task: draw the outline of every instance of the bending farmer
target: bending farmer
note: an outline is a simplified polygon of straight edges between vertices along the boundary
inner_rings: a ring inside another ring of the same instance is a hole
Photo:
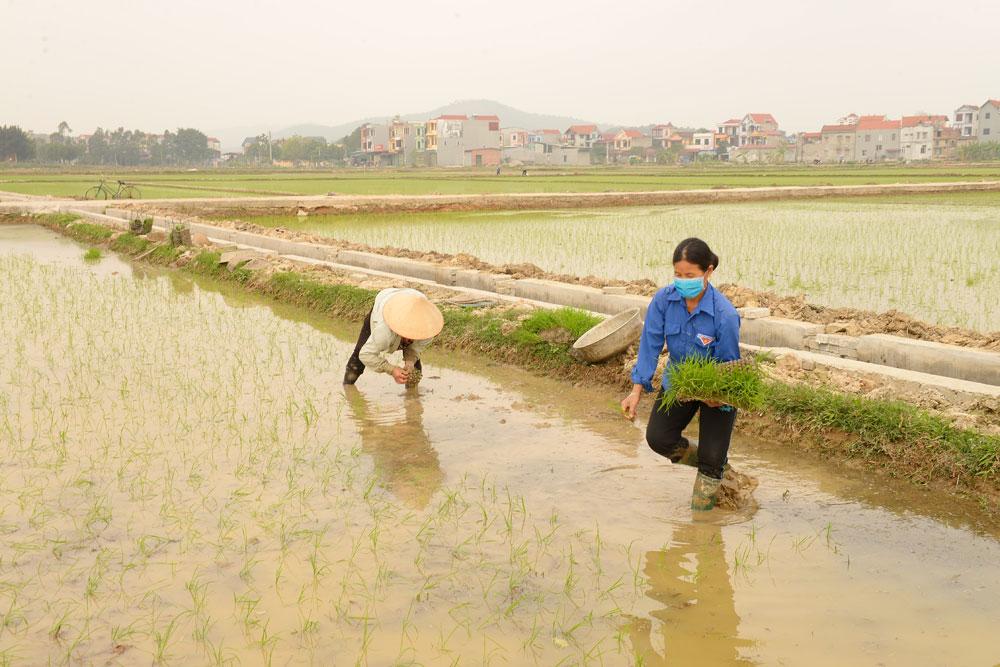
[[[367,368],[391,375],[399,385],[410,381],[414,371],[422,372],[420,353],[443,328],[443,317],[439,309],[417,290],[392,288],[380,291],[377,295],[372,311],[367,315],[354,351],[348,362],[343,383],[352,386]],[[389,361],[389,356],[398,350],[403,350],[404,365],[400,368]]]
[[[673,253],[674,283],[659,290],[649,306],[640,343],[638,359],[632,373],[633,391],[620,403],[627,418],[634,418],[643,391],[653,391],[651,381],[665,342],[669,353],[668,366],[695,354],[722,362],[739,360],[739,316],[730,301],[708,282],[720,260],[701,239],[689,238],[679,244]],[[733,407],[712,402],[692,401],[678,403],[664,410],[659,407],[664,390],[669,386],[668,373],[664,370],[662,384],[647,426],[646,439],[652,450],[674,462],[695,466],[698,470],[691,501],[692,510],[707,510],[713,508],[726,461],[737,411]],[[699,444],[694,446],[681,434],[696,413],[700,413]]]

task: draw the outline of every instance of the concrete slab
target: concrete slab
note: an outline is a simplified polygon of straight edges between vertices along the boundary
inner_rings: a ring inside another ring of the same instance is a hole
[[[1000,353],[882,334],[860,336],[857,351],[859,360],[867,362],[993,385],[1000,385]]]
[[[513,294],[526,298],[557,303],[563,305],[606,314],[613,315],[632,308],[639,308],[644,318],[651,297],[622,294],[606,294],[603,290],[591,287],[538,279],[520,279],[513,282]]]
[[[765,307],[744,307],[742,308],[737,308],[737,312],[743,320],[754,319],[758,319],[766,317],[770,317],[771,313],[770,309]]]
[[[806,349],[806,341],[823,332],[823,326],[784,318],[765,317],[761,318],[742,320],[740,341],[754,345],[770,347],[783,347],[793,349]]]
[[[806,349],[845,358],[858,359],[858,350],[859,338],[841,334],[818,333],[813,337],[807,338],[805,342]]]
[[[778,357],[789,355],[799,360],[804,368],[824,368],[843,371],[856,375],[891,381],[914,391],[931,388],[950,398],[971,401],[981,400],[1000,401],[1000,386],[976,382],[876,364],[850,359],[844,359],[825,354],[787,348],[770,348],[741,344],[741,349],[748,352],[766,351]]]
[[[449,280],[449,272],[446,267],[428,262],[404,258],[392,257],[357,251],[341,250],[336,252],[335,261],[340,263],[388,272],[406,276],[448,284]],[[304,254],[299,251],[293,254]],[[289,250],[289,255],[295,251]]]

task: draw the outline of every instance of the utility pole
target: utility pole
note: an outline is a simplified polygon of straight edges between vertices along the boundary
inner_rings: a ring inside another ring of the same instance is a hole
[[[269,159],[269,166],[273,166],[273,154],[272,150],[271,131],[269,130],[267,135],[268,139]]]

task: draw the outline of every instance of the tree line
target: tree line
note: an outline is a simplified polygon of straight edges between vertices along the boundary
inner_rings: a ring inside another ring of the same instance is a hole
[[[0,126],[0,162],[36,162],[50,164],[78,164],[112,166],[162,166],[203,164],[220,156],[208,146],[208,136],[195,128],[178,128],[174,133],[168,130],[160,135],[122,128],[107,130],[99,128],[87,138],[73,137],[69,125],[62,121],[56,131],[41,139],[36,139],[17,126]]]
[[[168,166],[204,164],[222,156],[208,147],[208,136],[195,128],[179,128],[173,132],[168,130],[160,135],[122,128],[107,130],[100,128],[86,138],[72,136],[70,126],[62,121],[55,132],[43,137],[34,137],[17,126],[0,126],[0,162],[33,162],[45,164],[75,164],[109,166]],[[266,135],[251,137],[243,155],[236,160],[237,164],[266,165],[274,161],[288,161],[298,163],[341,163],[350,152],[360,149],[360,129],[338,142],[327,142],[326,138],[295,136],[273,141]]]

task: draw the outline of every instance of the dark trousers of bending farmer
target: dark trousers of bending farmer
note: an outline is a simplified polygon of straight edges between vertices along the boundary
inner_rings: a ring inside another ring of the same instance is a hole
[[[367,369],[390,375],[399,384],[406,384],[411,378],[414,371],[422,371],[419,354],[443,328],[443,317],[439,309],[421,293],[412,289],[391,288],[378,292],[373,308],[365,319],[354,351],[348,361],[343,384],[353,385]],[[399,350],[403,352],[403,366],[396,366],[388,357]]]
[[[639,346],[638,360],[632,372],[633,392],[621,402],[626,417],[633,418],[642,393],[653,391],[652,380],[665,345],[669,353],[669,359],[646,431],[647,442],[652,450],[674,462],[696,466],[698,470],[692,496],[691,509],[704,510],[713,508],[727,458],[737,411],[731,406],[698,401],[676,403],[664,409],[660,409],[660,399],[669,386],[669,366],[694,356],[725,362],[739,360],[739,315],[727,298],[710,284],[709,279],[719,260],[702,240],[686,238],[675,250],[673,258],[675,281],[655,294],[648,309]],[[697,413],[700,417],[699,444],[694,446],[681,434]]]

